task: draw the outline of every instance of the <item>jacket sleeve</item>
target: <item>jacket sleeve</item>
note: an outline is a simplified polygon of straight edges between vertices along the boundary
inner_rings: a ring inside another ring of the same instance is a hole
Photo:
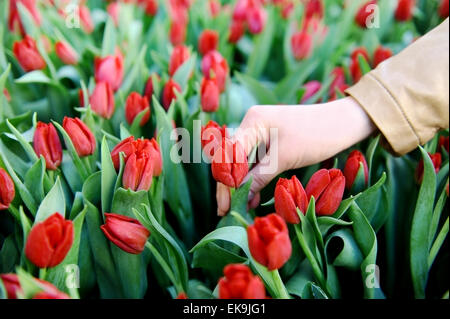
[[[438,131],[449,127],[449,19],[447,18],[443,23],[416,41],[397,55],[383,62],[374,70],[365,75],[357,84],[346,90],[348,94],[357,100],[381,132],[393,152],[399,155],[405,154],[430,140]]]

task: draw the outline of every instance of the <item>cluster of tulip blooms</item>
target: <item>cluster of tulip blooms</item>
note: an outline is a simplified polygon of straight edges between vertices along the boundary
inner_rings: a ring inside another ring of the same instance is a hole
[[[175,298],[194,298],[210,289],[204,285],[196,291],[199,280],[189,280],[188,260],[195,267],[205,267],[206,282],[218,283],[216,292],[210,291],[205,297],[232,298],[308,298],[310,290],[324,297],[339,297],[334,267],[347,267],[354,271],[377,261],[376,233],[386,221],[388,215],[376,216],[380,210],[393,212],[393,183],[385,187],[386,171],[392,170],[393,163],[375,165],[374,157],[390,157],[377,148],[379,139],[373,138],[365,154],[361,145],[326,162],[310,167],[307,174],[297,171],[289,178],[279,177],[269,194],[274,197],[262,206],[274,208],[266,214],[248,213],[247,204],[250,181],[244,182],[249,171],[250,155],[228,132],[228,127],[237,125],[241,118],[228,119],[232,95],[253,95],[252,103],[261,102],[259,95],[277,104],[287,96],[288,101],[305,104],[339,99],[349,86],[359,81],[364,74],[395,54],[391,48],[384,45],[352,47],[343,61],[323,68],[327,81],[317,81],[318,75],[304,77],[301,82],[288,71],[280,86],[271,83],[279,95],[276,100],[258,78],[265,77],[265,65],[258,68],[252,50],[263,48],[269,52],[272,39],[278,36],[272,19],[285,23],[285,62],[299,73],[312,68],[314,55],[324,46],[330,30],[326,22],[327,2],[320,0],[168,0],[97,1],[103,9],[92,15],[88,1],[80,0],[77,7],[83,40],[90,43],[83,52],[57,30],[56,35],[30,34],[30,25],[45,30],[42,12],[54,12],[58,19],[68,19],[69,13],[64,10],[71,0],[9,0],[7,20],[9,47],[7,57],[14,67],[3,65],[4,44],[0,42],[0,108],[7,104],[12,113],[0,112],[0,222],[22,225],[23,235],[0,233],[1,261],[9,257],[5,238],[13,238],[23,245],[14,264],[0,275],[0,298],[5,291],[8,298],[78,298],[80,293],[62,285],[63,265],[78,263],[84,273],[95,273],[94,278],[83,279],[80,291],[89,295],[97,283],[100,297],[144,297],[147,289],[147,267],[151,265],[158,283]],[[419,187],[433,187],[433,196],[444,183],[448,194],[448,168],[449,136],[437,135],[423,158],[417,161],[414,176]],[[197,238],[194,220],[211,220],[198,212],[193,216],[193,202],[209,201],[210,176],[231,189],[231,210],[217,225],[207,224],[208,233],[193,249],[193,261],[187,249]],[[34,117],[22,115],[16,85],[34,85],[33,94],[48,85],[77,106],[57,119],[39,114],[39,104]],[[201,166],[172,163],[170,130],[178,125],[190,127],[196,119],[202,120],[200,144],[204,155],[210,159],[211,174]],[[163,28],[170,49],[166,56],[152,51],[151,61],[159,67],[140,70],[145,60],[127,61],[128,52],[141,52],[134,44],[157,37]],[[109,38],[119,38],[123,8],[139,11],[141,19],[131,33],[143,26],[157,26],[137,42],[128,34],[108,48]],[[356,32],[365,32],[376,0],[364,1],[356,8],[348,1],[335,0],[336,10],[355,10],[348,25],[355,27]],[[434,232],[427,235],[436,242],[426,252],[431,267],[442,242],[435,234],[446,198],[443,194],[434,208]],[[416,4],[415,0],[398,0],[393,16],[397,24],[412,20]],[[334,237],[343,239],[347,255],[335,265],[327,252]],[[62,70],[75,70],[77,82],[66,86],[62,76],[54,76],[55,64],[62,64]],[[102,53],[93,45],[101,13],[106,16]],[[309,262],[305,277],[285,286],[283,281],[304,270],[302,260]],[[448,17],[448,0],[441,0],[435,15],[441,19]],[[240,74],[239,58],[250,55],[248,69],[257,74]],[[243,249],[245,258],[219,241],[231,242]],[[209,16],[192,16],[197,3]],[[165,211],[172,213],[179,222],[174,228]],[[438,182],[429,183],[431,163]],[[377,292],[366,288],[365,297],[374,297]],[[200,68],[195,69],[196,49],[199,55]],[[215,260],[202,261],[216,257],[220,267],[218,276]],[[233,71],[241,84],[238,93]],[[349,220],[342,218],[347,210],[351,211]],[[22,161],[24,151],[32,162]],[[23,76],[16,80],[14,72]]]

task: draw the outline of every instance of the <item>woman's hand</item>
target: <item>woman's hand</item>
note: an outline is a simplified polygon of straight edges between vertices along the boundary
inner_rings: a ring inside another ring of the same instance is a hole
[[[375,130],[375,126],[360,105],[352,97],[348,97],[328,103],[312,105],[263,105],[250,108],[233,138],[241,143],[249,155],[253,148],[261,143],[265,144],[267,148],[266,156],[261,159],[251,170],[243,182],[244,184],[252,175],[253,179],[249,196],[249,206],[254,209],[259,203],[260,197],[259,193],[271,180],[284,171],[311,165],[328,159],[358,142],[366,138]],[[218,206],[218,215],[222,216],[226,214],[230,207],[230,195],[228,187],[218,182],[216,194]],[[277,133],[271,136],[271,131]]]

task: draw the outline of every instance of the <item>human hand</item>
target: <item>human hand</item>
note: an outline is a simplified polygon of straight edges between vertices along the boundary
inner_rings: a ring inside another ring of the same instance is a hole
[[[241,143],[247,154],[250,154],[253,148],[261,144],[265,144],[267,149],[266,156],[261,159],[251,168],[243,183],[253,176],[249,197],[249,208],[255,208],[260,202],[260,192],[271,180],[284,171],[311,165],[328,159],[358,142],[366,138],[375,130],[375,126],[360,105],[351,96],[342,99],[322,104],[310,105],[258,105],[250,108],[233,138]],[[218,205],[218,215],[222,216],[226,214],[230,208],[230,193],[228,187],[217,182],[216,196]],[[271,134],[271,129],[277,129],[276,139]]]

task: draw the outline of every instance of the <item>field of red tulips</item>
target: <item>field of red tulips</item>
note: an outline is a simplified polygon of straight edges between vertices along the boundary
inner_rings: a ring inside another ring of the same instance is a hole
[[[428,143],[403,156],[393,156],[378,133],[325,161],[280,174],[261,191],[259,205],[248,203],[252,177],[247,176],[255,162],[257,147],[249,151],[233,138],[233,129],[238,127],[247,111],[254,105],[312,105],[346,98],[346,90],[379,65],[446,20],[449,14],[449,0],[25,0],[0,0],[0,298],[50,299],[83,298],[274,299],[449,298],[448,202],[449,190],[449,131],[439,131]],[[218,217],[216,197],[217,181],[229,190],[230,209]],[[291,148],[303,147],[294,139]]]

